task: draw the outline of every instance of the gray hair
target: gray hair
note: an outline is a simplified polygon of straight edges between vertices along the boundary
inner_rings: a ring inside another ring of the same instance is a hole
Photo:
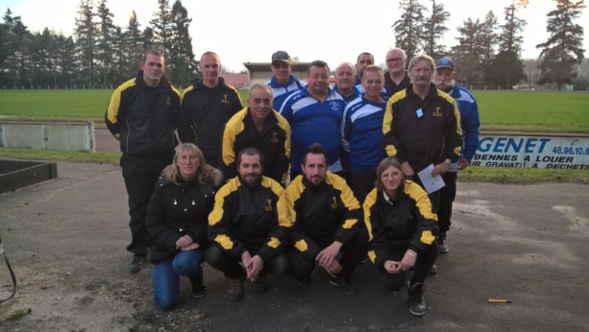
[[[259,88],[264,90],[269,93],[271,99],[273,99],[273,90],[268,85],[260,83],[257,83],[250,86],[249,90],[249,94],[250,96],[254,90]],[[249,96],[248,95],[248,98],[249,100]]]
[[[414,57],[409,63],[408,67],[408,71],[411,72],[413,68],[418,62],[422,61],[426,61],[430,64],[432,73],[435,71],[435,62],[433,58],[428,55],[424,53]]]

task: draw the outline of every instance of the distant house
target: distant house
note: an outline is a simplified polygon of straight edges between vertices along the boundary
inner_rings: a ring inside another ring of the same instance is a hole
[[[246,73],[233,74],[225,73],[221,73],[219,76],[224,78],[226,84],[232,85],[234,87],[239,90],[243,90],[248,88],[248,74]]]
[[[260,83],[265,83],[270,80],[273,75],[270,67],[270,63],[254,63],[248,62],[242,64],[248,69],[249,80],[248,87],[253,84]],[[292,64],[292,69],[291,74],[295,75],[300,80],[306,81],[306,75],[307,69],[311,64],[308,62],[300,62]]]

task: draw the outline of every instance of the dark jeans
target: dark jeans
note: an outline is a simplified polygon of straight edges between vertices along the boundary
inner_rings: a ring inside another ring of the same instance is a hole
[[[349,172],[350,186],[355,196],[362,205],[368,193],[369,193],[375,188],[376,170],[350,170]]]
[[[439,232],[440,236],[445,236],[451,225],[452,207],[454,201],[456,196],[456,192],[457,172],[447,172],[442,175],[444,181],[446,185],[440,190],[440,196],[438,212],[438,216]]]
[[[214,243],[209,248],[206,253],[206,260],[210,266],[224,273],[227,278],[234,279],[243,279],[246,277],[246,273],[244,269],[239,263],[241,263],[241,257],[238,259],[234,258],[221,248],[218,244]],[[288,261],[285,254],[281,254],[268,262],[264,262],[263,270],[259,274],[263,276],[273,273],[280,273],[284,271],[288,268]],[[256,252],[248,250],[252,257],[255,256]]]
[[[436,242],[433,242],[429,249],[418,254],[414,268],[413,267],[414,272],[410,282],[414,284],[418,282],[423,283],[428,275],[428,273],[434,264],[438,255],[438,250]],[[405,285],[407,272],[400,272],[396,274],[389,274],[384,268],[384,266],[376,266],[377,270],[384,276],[386,289],[392,292],[395,292],[399,290]],[[401,261],[407,249],[405,248],[392,250],[390,252],[394,261]]]

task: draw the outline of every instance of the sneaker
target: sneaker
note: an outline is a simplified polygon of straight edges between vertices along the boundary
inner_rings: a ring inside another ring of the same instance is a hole
[[[259,276],[257,280],[256,278],[256,281],[252,282],[252,285],[251,290],[256,293],[264,293],[268,291],[266,276]]]
[[[437,275],[438,271],[436,265],[434,264],[429,271],[429,274],[432,275]]]
[[[350,281],[345,279],[341,277],[331,277],[329,281],[330,283],[331,284],[342,289],[343,290],[345,294],[352,296],[358,295],[360,293],[359,292]]]
[[[410,281],[407,284],[409,296],[408,302],[409,308],[410,313],[416,316],[421,316],[425,315],[426,311],[426,305],[423,299],[424,283],[415,283],[412,287]]]
[[[133,274],[137,273],[142,269],[145,258],[145,256],[138,255],[134,255],[134,256],[128,265],[129,272]]]
[[[243,299],[243,281],[240,279],[230,279],[229,289],[227,295],[228,300],[231,302],[237,302]]]
[[[190,278],[190,279],[192,286],[192,296],[195,298],[201,298],[205,296],[207,292],[207,289],[203,281],[203,277],[202,273],[197,276],[193,278]]]
[[[440,235],[437,242],[438,246],[438,249],[440,253],[444,254],[449,252],[449,248],[446,243],[444,235]]]

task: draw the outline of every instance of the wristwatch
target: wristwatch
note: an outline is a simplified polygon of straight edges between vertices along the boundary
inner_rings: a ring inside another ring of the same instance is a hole
[[[447,157],[444,161],[445,164],[450,165],[452,164],[451,160],[448,158]]]

